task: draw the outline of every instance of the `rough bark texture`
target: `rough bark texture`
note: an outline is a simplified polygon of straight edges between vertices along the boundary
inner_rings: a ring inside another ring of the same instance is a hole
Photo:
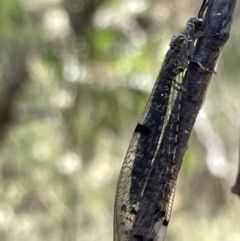
[[[177,158],[182,159],[185,153],[190,135],[197,116],[203,104],[208,86],[210,82],[213,72],[204,70],[204,67],[214,71],[215,66],[223,47],[229,38],[232,21],[233,12],[236,4],[236,0],[211,0],[204,20],[205,26],[205,33],[203,37],[198,40],[193,57],[193,62],[190,62],[189,66],[184,78],[184,88],[187,90],[181,104],[180,117],[181,121],[179,131],[179,144],[177,148]],[[203,67],[196,63],[196,62],[200,63]]]

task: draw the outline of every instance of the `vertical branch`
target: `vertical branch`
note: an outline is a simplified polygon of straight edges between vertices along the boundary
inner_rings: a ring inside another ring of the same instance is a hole
[[[187,90],[184,96],[180,112],[180,118],[181,122],[179,126],[179,144],[176,153],[178,159],[181,160],[187,148],[187,144],[194,124],[197,116],[203,104],[208,86],[210,82],[213,72],[208,70],[214,70],[217,61],[223,48],[229,37],[232,21],[233,12],[236,4],[236,0],[212,0],[209,4],[208,10],[204,19],[205,29],[205,35],[199,39],[195,49],[192,61],[189,66],[184,78],[183,88]]]

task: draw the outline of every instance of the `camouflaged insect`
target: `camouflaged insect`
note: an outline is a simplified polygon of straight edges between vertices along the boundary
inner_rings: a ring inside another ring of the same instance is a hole
[[[209,1],[205,0],[204,1],[197,17],[190,18],[187,23],[185,28],[178,34],[173,37],[170,43],[170,47],[166,54],[163,64],[149,99],[140,119],[136,127],[131,141],[120,174],[116,194],[114,212],[114,241],[163,241],[165,237],[171,213],[177,177],[181,165],[177,161],[175,157],[176,147],[178,143],[179,111],[175,111],[171,108],[172,102],[178,103],[179,109],[181,108],[181,95],[175,95],[177,78],[181,78],[182,74],[187,67],[192,58],[195,40],[204,34],[203,18],[203,13],[208,5]]]

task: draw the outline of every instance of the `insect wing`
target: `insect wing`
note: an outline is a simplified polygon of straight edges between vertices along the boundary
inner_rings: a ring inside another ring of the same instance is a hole
[[[133,135],[129,148],[127,152],[119,178],[115,202],[114,219],[114,241],[122,241],[129,240],[130,235],[137,212],[138,214],[139,205],[151,171],[154,155],[160,144],[161,135],[165,126],[166,118],[169,107],[169,97],[171,94],[171,87],[180,70],[179,59],[182,54],[182,46],[173,50],[171,49],[167,52],[166,57],[151,95]],[[186,49],[186,41],[185,44]]]

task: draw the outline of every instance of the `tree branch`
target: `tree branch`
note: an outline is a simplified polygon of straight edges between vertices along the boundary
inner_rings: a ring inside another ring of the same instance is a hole
[[[204,36],[200,38],[196,46],[192,63],[191,60],[184,78],[183,88],[187,90],[185,93],[178,93],[183,95],[180,112],[179,137],[179,144],[176,151],[177,158],[181,161],[185,153],[190,135],[198,114],[203,104],[208,86],[212,77],[213,71],[207,71],[206,69],[214,70],[217,61],[223,48],[229,37],[232,21],[233,12],[236,4],[236,0],[211,0],[204,20],[205,28],[205,32]]]

